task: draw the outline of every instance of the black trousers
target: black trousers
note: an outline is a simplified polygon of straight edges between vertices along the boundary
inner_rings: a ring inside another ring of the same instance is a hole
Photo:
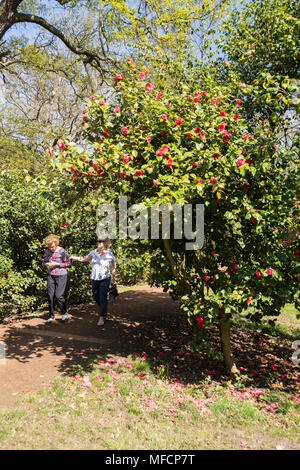
[[[93,297],[96,302],[99,306],[100,307],[99,314],[101,316],[106,317],[107,313],[107,296],[110,283],[110,277],[105,279],[97,281],[98,280],[92,280],[92,289]]]
[[[54,317],[55,313],[54,308],[55,299],[56,300],[62,314],[65,314],[67,309],[64,294],[67,283],[67,275],[57,276],[52,275],[48,275],[47,280],[48,296],[49,306],[49,310],[50,316]]]

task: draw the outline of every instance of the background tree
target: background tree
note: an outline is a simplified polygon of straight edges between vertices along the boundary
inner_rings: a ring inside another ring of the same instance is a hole
[[[286,146],[291,146],[294,138],[299,128],[299,100],[298,93],[299,67],[299,42],[298,38],[299,24],[299,3],[293,0],[273,0],[266,2],[259,0],[242,2],[240,9],[233,11],[229,17],[223,24],[223,34],[218,41],[229,62],[224,78],[233,74],[240,82],[249,87],[250,92],[244,105],[249,123],[268,120],[272,129],[281,137]]]

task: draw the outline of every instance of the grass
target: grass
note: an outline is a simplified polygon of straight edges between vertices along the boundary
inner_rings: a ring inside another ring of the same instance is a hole
[[[300,334],[299,319],[296,318],[297,313],[299,314],[293,305],[287,304],[282,310],[279,316],[277,317],[275,326],[271,326],[265,318],[262,323],[263,324],[258,325],[252,322],[245,318],[245,316],[248,312],[246,311],[240,315],[236,320],[235,318],[235,324],[239,326],[275,336],[287,339],[297,340],[300,339]]]
[[[146,358],[133,356],[124,357],[114,356],[96,358],[88,356],[72,377],[59,377],[47,388],[35,393],[26,394],[10,409],[0,411],[0,449],[104,449],[108,450],[161,449],[178,450],[259,448],[272,449],[281,443],[288,449],[296,449],[299,445],[298,427],[300,423],[299,404],[283,393],[266,390],[260,395],[256,395],[252,389],[243,389],[241,383],[236,386],[229,382],[222,384],[207,379],[201,383],[186,386],[176,381],[161,379],[152,373]],[[271,411],[267,410],[275,402],[277,407]]]
[[[70,376],[59,376],[45,388],[35,393],[23,393],[10,409],[0,410],[0,449],[54,449],[145,450],[252,449],[270,450],[280,448],[287,449],[299,449],[300,400],[283,388],[272,388],[273,378],[277,380],[277,371],[272,371],[268,387],[256,388],[254,383],[245,386],[246,380],[242,374],[231,379],[225,378],[214,381],[212,377],[207,377],[203,380],[185,385],[172,376],[167,364],[158,365],[155,372],[146,355],[142,356],[132,354],[126,357],[113,355],[99,357],[83,355],[80,365],[76,364]],[[294,308],[288,305],[280,315],[276,326],[262,325],[261,331],[286,341],[294,340],[300,337]],[[257,326],[240,317],[238,327],[257,330]]]

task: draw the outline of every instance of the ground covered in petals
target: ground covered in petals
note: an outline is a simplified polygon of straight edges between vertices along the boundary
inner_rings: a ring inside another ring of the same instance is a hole
[[[218,354],[219,341],[217,328],[212,327],[207,330],[210,348],[195,350],[191,329],[175,303],[161,290],[140,286],[121,293],[120,298],[111,308],[109,319],[103,328],[97,330],[95,326],[96,317],[91,305],[75,307],[71,310],[69,325],[63,325],[58,321],[50,328],[57,336],[45,332],[44,318],[40,315],[32,319],[16,319],[4,325],[3,340],[16,339],[8,349],[6,371],[12,380],[20,368],[44,363],[44,369],[39,369],[44,377],[43,385],[30,388],[30,374],[13,394],[15,399],[0,411],[0,448],[5,449],[275,449],[299,449],[300,400],[299,395],[299,366],[291,361],[292,343],[300,336],[294,310],[289,308],[281,315],[277,328],[263,327],[259,330],[241,317],[232,329],[232,343],[240,373],[229,377]],[[100,338],[104,343],[92,343],[59,337],[63,327],[67,332],[91,339]],[[56,357],[56,375],[47,375],[46,349],[50,373],[51,363],[50,357]],[[35,335],[21,334],[15,327],[25,325],[35,331]],[[5,382],[1,381],[1,393],[5,393]]]

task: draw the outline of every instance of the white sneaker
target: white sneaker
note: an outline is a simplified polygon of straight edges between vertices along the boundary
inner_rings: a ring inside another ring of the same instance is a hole
[[[55,319],[55,318],[51,316],[51,317],[48,318],[46,322],[46,323],[50,323],[56,320]]]
[[[68,317],[67,318],[67,314],[63,314],[62,317],[62,321],[66,321]]]
[[[104,325],[104,317],[101,316],[99,319],[98,324],[97,322],[97,326],[101,326]]]

